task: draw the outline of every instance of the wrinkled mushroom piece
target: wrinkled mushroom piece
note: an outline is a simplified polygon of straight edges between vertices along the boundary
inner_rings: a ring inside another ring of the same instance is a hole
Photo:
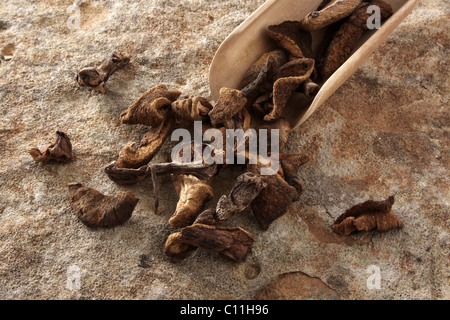
[[[116,196],[107,196],[92,188],[83,186],[81,183],[70,183],[68,187],[71,199],[71,206],[78,218],[87,226],[93,228],[111,228],[122,224],[129,220],[139,200],[139,199],[130,192],[118,192]]]
[[[100,66],[96,68],[92,67],[82,69],[77,75],[76,79],[78,84],[81,86],[86,86],[91,87],[98,91],[102,93],[106,93],[106,88],[105,86],[108,79],[120,68],[126,65],[130,60],[130,58],[119,52],[115,52],[110,56],[104,60]]]
[[[350,56],[357,42],[367,29],[367,21],[371,15],[367,11],[368,5],[377,5],[380,9],[381,19],[385,19],[392,15],[393,12],[391,6],[387,3],[381,0],[373,0],[362,5],[350,16],[344,20],[337,31],[334,35],[330,43],[324,53],[324,57],[320,57],[320,68],[319,72],[321,81],[324,81],[330,77]]]
[[[189,125],[196,121],[207,121],[209,112],[211,111],[213,107],[208,100],[202,97],[193,97],[185,99],[172,102],[172,111],[177,119],[184,125]]]
[[[273,108],[271,112],[264,117],[264,121],[273,122],[279,119],[286,104],[297,89],[301,84],[309,79],[314,69],[314,59],[302,58],[300,59],[292,60],[280,68],[276,73],[275,78],[275,82],[273,86]]]
[[[232,118],[246,106],[247,100],[244,95],[240,90],[227,88],[221,88],[219,94],[220,94],[219,99],[217,103],[209,113],[209,117],[213,126],[218,128],[221,125],[228,129],[233,129],[233,123]]]
[[[136,149],[136,144],[133,142],[128,143],[121,151],[115,165],[118,168],[132,168],[136,169],[149,163],[154,156],[159,150],[172,132],[175,125],[174,117],[169,116],[162,121],[160,125],[151,128],[143,137],[138,147]]]
[[[254,241],[253,235],[249,232],[239,227],[219,227],[196,223],[191,226],[185,227],[179,232],[169,235],[163,250],[165,254],[169,257],[172,262],[179,262],[188,257],[199,248],[213,251],[222,256],[235,262],[241,262],[245,261],[252,248]]]
[[[217,221],[222,222],[227,220],[233,215],[241,212],[248,207],[255,198],[266,185],[266,184],[260,176],[249,172],[246,172],[238,177],[237,181],[228,195],[223,195],[219,200],[217,204],[216,211]]]
[[[392,212],[392,206],[395,200],[393,196],[383,201],[377,201],[369,200],[363,203],[355,205],[339,217],[336,220],[332,226],[332,230],[336,233],[342,235],[348,235],[356,231],[365,231],[376,230],[382,232],[386,232],[395,229],[403,228],[403,222]]]
[[[336,0],[332,3],[326,4],[322,3],[320,8],[323,7],[320,11],[314,11],[307,15],[304,19],[300,21],[300,27],[305,30],[312,31],[319,30],[348,16],[354,12],[358,8],[362,2],[362,0]]]
[[[182,236],[182,232],[177,232],[169,235],[164,245],[163,251],[166,256],[172,261],[170,262],[176,263],[181,261],[187,258],[193,254],[197,249],[197,247],[184,242]]]
[[[35,162],[47,162],[51,161],[66,162],[70,162],[72,159],[72,145],[70,140],[68,136],[63,132],[57,131],[56,133],[57,137],[55,142],[43,150],[42,151],[37,148],[30,148],[29,152]]]
[[[139,124],[158,127],[170,114],[170,106],[181,94],[181,92],[177,91],[168,90],[165,85],[161,84],[153,87],[143,94],[134,103],[121,113],[120,117],[120,121],[125,124]]]
[[[279,45],[289,53],[291,59],[304,58],[313,58],[314,56],[312,48],[312,38],[310,32],[301,29],[301,23],[296,21],[286,21],[282,23],[277,25],[272,25],[266,28],[267,35],[275,40]]]
[[[197,217],[206,202],[212,199],[213,195],[213,190],[207,181],[198,178],[192,175],[182,175],[173,175],[174,186],[179,196],[179,199],[175,211],[169,220],[169,224],[174,227],[179,227],[181,228],[192,224]]]
[[[283,50],[274,50],[269,52],[265,53],[250,67],[245,74],[244,77],[239,86],[239,90],[249,86],[261,74],[262,70],[266,67],[269,60],[273,60],[274,64],[274,71],[283,65],[288,62],[288,58]]]
[[[194,224],[194,225],[181,229],[181,238],[184,243],[197,247],[211,250],[224,257],[236,262],[243,262],[251,251],[254,241],[253,235],[249,232],[239,227],[220,227],[201,224]]]
[[[287,211],[292,202],[299,200],[299,195],[296,189],[285,181],[279,172],[278,174],[261,176],[262,180],[266,183],[267,187],[261,190],[258,196],[252,201],[251,206],[254,215],[259,225],[263,230],[267,230],[272,222],[284,215]],[[261,169],[261,164],[255,165],[247,165],[248,171],[249,171],[255,174],[259,174]]]

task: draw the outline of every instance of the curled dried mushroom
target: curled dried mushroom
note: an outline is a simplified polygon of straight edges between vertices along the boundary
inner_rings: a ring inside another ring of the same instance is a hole
[[[174,262],[178,262],[189,256],[198,248],[203,248],[215,252],[220,255],[235,262],[241,262],[245,261],[252,248],[254,241],[254,236],[250,233],[242,228],[238,227],[220,227],[197,223],[193,225],[185,227],[179,232],[170,235],[167,240],[164,246],[164,253]]]
[[[312,12],[305,17],[300,23],[300,27],[305,30],[311,31],[315,31],[321,29],[346,17],[353,13],[359,6],[362,2],[362,0],[336,0],[326,5],[322,4],[323,8],[319,9],[321,10]]]
[[[160,84],[151,88],[137,99],[134,103],[121,113],[120,118],[121,122],[125,124],[139,124],[151,126],[159,126],[166,118],[170,113],[171,104],[182,94],[178,91],[168,90],[165,85]]]
[[[139,199],[130,192],[118,192],[116,196],[107,196],[92,188],[84,186],[80,183],[72,183],[68,185],[70,197],[71,206],[78,218],[87,226],[93,228],[111,228],[122,224],[130,219]]]
[[[377,201],[369,200],[363,203],[356,205],[349,209],[339,217],[337,218],[332,227],[332,230],[336,233],[342,235],[348,235],[357,231],[365,231],[376,230],[382,232],[386,232],[393,229],[403,228],[403,222],[393,213],[392,208],[395,200],[393,196],[390,196],[389,198],[383,201]]]
[[[179,198],[176,209],[168,223],[174,227],[184,227],[192,224],[197,217],[206,202],[212,199],[213,195],[213,190],[207,181],[198,178],[192,175],[174,175],[173,178],[175,188],[179,196]]]
[[[69,138],[65,133],[60,131],[56,131],[57,138],[55,142],[43,150],[42,151],[37,148],[30,148],[29,152],[35,162],[47,162],[51,161],[66,162],[70,162],[72,159],[72,146],[71,142]]]
[[[131,59],[122,53],[118,52],[114,52],[111,56],[104,60],[100,66],[96,68],[92,67],[82,69],[77,75],[76,79],[78,84],[81,86],[86,86],[91,87],[98,91],[102,93],[106,93],[106,88],[105,86],[108,79],[119,69],[126,65]]]
[[[134,142],[128,143],[121,151],[115,164],[117,168],[132,168],[137,169],[149,163],[154,156],[159,150],[172,132],[175,122],[172,117],[165,118],[159,126],[152,127],[144,136],[141,141],[139,146],[136,148]]]
[[[227,88],[222,88],[220,91],[220,95],[219,99],[217,103],[209,113],[209,117],[213,126],[218,127],[221,125],[228,129],[233,129],[233,125],[232,118],[240,111],[246,106],[247,100],[244,95],[240,90]]]

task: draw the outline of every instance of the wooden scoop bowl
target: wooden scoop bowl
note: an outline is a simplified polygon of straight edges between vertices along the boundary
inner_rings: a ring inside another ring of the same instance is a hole
[[[263,54],[273,49],[273,43],[265,32],[266,26],[278,24],[288,20],[299,21],[318,7],[322,0],[268,0],[230,34],[218,49],[210,67],[210,88],[212,99],[217,101],[221,87],[237,88],[243,78],[245,73],[256,60]],[[282,116],[287,119],[292,129],[297,127],[309,118],[315,110],[325,102],[359,67],[367,58],[410,13],[419,0],[384,0],[391,5],[394,13],[390,18],[385,21],[379,30],[369,31],[361,38],[352,55],[325,83],[321,84],[321,89],[313,99],[307,98],[301,94],[294,94],[285,108]],[[317,47],[323,37],[323,31],[313,31],[312,35],[313,39],[313,50]]]

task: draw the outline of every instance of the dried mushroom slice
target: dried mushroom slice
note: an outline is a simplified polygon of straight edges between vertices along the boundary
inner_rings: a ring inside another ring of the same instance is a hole
[[[254,241],[253,235],[249,232],[239,227],[220,227],[201,224],[194,224],[194,225],[181,229],[181,238],[184,243],[197,247],[211,250],[224,257],[236,262],[241,262],[245,261],[252,248]]]
[[[182,232],[175,232],[177,233],[170,234],[167,239],[163,249],[164,254],[172,261],[170,262],[176,263],[181,261],[187,258],[193,254],[197,249],[197,247],[184,242],[182,236]]]
[[[261,176],[262,180],[266,183],[267,187],[261,190],[258,196],[252,201],[251,206],[254,215],[259,225],[263,230],[267,230],[272,222],[284,215],[287,211],[292,202],[299,200],[299,195],[297,191],[293,186],[289,185],[279,173],[272,175]],[[255,174],[259,174],[261,166],[260,164],[256,165],[248,165],[248,170]]]
[[[187,126],[191,124],[195,121],[207,121],[209,112],[211,111],[213,107],[208,100],[202,97],[192,97],[186,99],[174,101],[172,104],[172,111],[177,119],[183,124]]]
[[[353,13],[360,5],[362,2],[362,0],[336,0],[332,3],[326,4],[322,3],[321,7],[324,7],[319,11],[314,11],[307,15],[304,19],[300,21],[300,25],[303,30],[313,31],[321,29],[346,17]]]
[[[264,117],[264,121],[273,122],[279,119],[287,102],[288,102],[292,95],[302,83],[308,80],[314,69],[314,60],[306,58],[293,60],[286,64],[278,70],[275,76],[275,82],[273,86],[273,108],[271,112]]]
[[[217,128],[222,125],[228,129],[233,129],[233,123],[232,118],[240,111],[246,106],[247,100],[244,95],[240,90],[227,88],[220,88],[220,95],[219,99],[217,103],[214,107],[209,113],[209,117],[213,126]]]
[[[71,206],[78,218],[87,226],[93,228],[111,228],[122,224],[129,220],[139,200],[130,192],[118,192],[116,196],[106,196],[92,188],[83,186],[81,183],[70,183],[68,187],[71,199]]]
[[[126,65],[130,60],[130,58],[119,52],[115,52],[110,56],[104,60],[100,66],[96,68],[91,67],[82,69],[77,75],[76,79],[78,84],[81,86],[86,86],[94,88],[94,89],[103,93],[106,93],[105,85],[107,80],[120,68]]]
[[[279,46],[286,50],[290,55],[291,59],[302,58],[313,58],[314,56],[312,48],[312,38],[310,32],[301,29],[301,23],[296,21],[286,21],[280,24],[268,26],[266,30],[267,34],[279,44]]]
[[[367,21],[371,15],[367,11],[368,5],[377,5],[380,9],[382,19],[385,19],[392,15],[393,12],[391,6],[382,0],[373,0],[362,5],[349,17],[345,20],[343,22],[333,37],[325,52],[320,64],[320,78],[323,82],[330,77],[350,56],[357,42],[367,29]]]
[[[139,124],[151,126],[158,126],[169,116],[171,104],[181,95],[181,92],[168,90],[165,85],[161,84],[153,87],[143,94],[127,109],[122,112],[120,116],[120,122],[127,124]]]
[[[269,60],[273,60],[274,64],[274,71],[289,61],[286,55],[283,50],[275,50],[266,53],[261,56],[247,71],[244,76],[244,77],[239,86],[239,89],[243,90],[242,89],[248,86],[257,79],[261,72],[266,66]]]
[[[180,175],[173,175],[174,186],[179,196],[179,199],[175,211],[169,220],[169,224],[174,227],[184,227],[192,224],[195,220],[206,202],[212,199],[213,195],[213,191],[210,185],[204,180],[202,180],[192,175],[186,175],[182,174]]]
[[[239,176],[229,195],[223,195],[219,200],[217,204],[216,211],[217,220],[221,222],[227,220],[233,215],[241,212],[248,207],[255,198],[266,185],[262,178],[258,175],[248,172],[247,172]]]
[[[161,122],[160,126],[153,127],[146,133],[140,143],[139,147],[135,149],[135,143],[131,142],[126,145],[119,154],[119,156],[115,164],[116,168],[130,168],[137,169],[149,163],[154,156],[159,150],[172,132],[175,124],[174,118],[169,116]]]
[[[37,148],[30,148],[29,152],[35,162],[47,162],[51,161],[66,162],[70,162],[72,159],[72,145],[70,140],[68,136],[64,132],[56,131],[57,138],[55,142],[43,150],[42,151]]]
[[[395,202],[393,195],[387,199],[383,201],[377,201],[369,200],[363,203],[356,205],[349,209],[343,214],[337,218],[332,227],[332,230],[336,233],[342,235],[348,235],[356,231],[369,231],[374,229],[381,232],[386,232],[393,229],[403,228],[403,222],[392,212],[392,206]]]

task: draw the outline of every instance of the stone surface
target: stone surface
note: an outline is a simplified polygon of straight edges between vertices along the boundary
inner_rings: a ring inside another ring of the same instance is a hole
[[[121,187],[110,181],[103,171],[128,141],[138,142],[147,129],[143,126],[120,125],[119,114],[151,86],[161,83],[190,95],[209,96],[208,69],[215,52],[227,35],[261,4],[263,0],[220,0],[77,1],[81,19],[79,29],[74,29],[73,0],[10,0],[0,6],[0,195],[0,299],[249,299],[253,298],[306,299],[450,299],[448,279],[449,237],[449,61],[449,3],[441,0],[421,1],[414,11],[356,73],[303,125],[292,132],[284,151],[310,154],[313,160],[300,169],[299,177],[307,189],[299,201],[266,231],[261,231],[248,209],[227,224],[246,228],[256,236],[254,250],[245,263],[235,264],[202,249],[180,264],[172,264],[163,255],[162,248],[167,236],[175,230],[167,224],[176,204],[176,193],[169,178],[162,178],[160,215],[153,215],[153,191],[150,183],[144,182],[132,187]],[[80,182],[110,196],[120,190],[131,191],[141,200],[131,218],[125,225],[109,230],[90,230],[78,220],[70,207],[67,185],[71,182]],[[369,232],[343,237],[332,234],[330,227],[335,219],[348,208],[367,199],[380,200],[395,195],[394,211],[405,224],[404,229],[383,234]],[[132,56],[131,64],[110,77],[105,95],[76,85],[74,75],[83,67],[96,66],[114,50],[125,50]],[[53,141],[56,129],[67,133],[72,140],[75,160],[68,164],[36,164],[26,151],[32,147],[44,147]],[[214,183],[215,196],[210,205],[229,192],[241,169],[233,168],[225,171]],[[379,270],[380,290],[367,285],[373,270]],[[153,161],[166,161],[171,149],[168,143]]]

